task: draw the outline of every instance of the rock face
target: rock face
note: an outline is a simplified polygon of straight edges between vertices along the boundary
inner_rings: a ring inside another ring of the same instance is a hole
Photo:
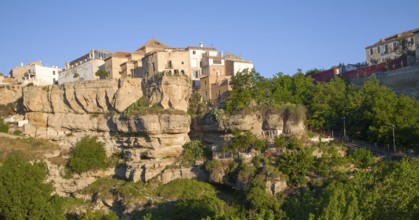
[[[70,83],[58,86],[37,87],[33,86],[23,88],[23,99],[25,110],[31,112],[54,113],[61,113],[86,114],[114,112],[122,112],[130,105],[143,96],[141,82],[142,84],[142,79],[123,79],[119,80],[113,79],[107,80],[85,81]]]
[[[0,86],[0,105],[4,105],[18,101],[22,96],[22,87],[18,85],[14,85],[12,86],[9,85],[5,86]]]
[[[303,120],[295,120],[284,117],[282,113],[270,112],[262,114],[261,112],[255,112],[255,113],[224,115],[217,120],[212,116],[197,117],[192,121],[190,134],[192,138],[197,138],[203,140],[211,145],[218,147],[223,143],[225,139],[231,137],[232,131],[236,130],[249,131],[258,137],[267,139],[272,141],[277,136],[283,134],[294,135],[300,137],[305,136],[305,126]]]
[[[153,78],[148,80],[146,88],[146,95],[151,103],[151,105],[155,104],[159,104],[165,109],[174,109],[184,111],[186,112],[188,109],[188,101],[191,95],[192,90],[190,78],[182,75],[177,76],[164,76],[160,79],[155,79]]]
[[[183,150],[182,146],[190,140],[188,135],[191,121],[190,117],[186,112],[191,89],[191,84],[182,77],[163,76],[157,83],[153,81],[148,91],[149,103],[161,105],[165,109],[159,112],[142,115],[127,116],[123,114],[124,110],[143,96],[144,86],[149,87],[142,79],[130,79],[87,81],[64,84],[59,86],[37,87],[27,87],[23,89],[23,104],[29,124],[25,126],[25,133],[32,136],[52,139],[62,145],[64,150],[69,148],[86,135],[97,136],[99,140],[105,143],[108,156],[116,151],[122,151],[126,160],[126,167],[124,176],[135,181],[142,180],[146,181],[155,177],[161,178],[164,171],[164,181],[182,176],[194,176],[186,169],[170,172],[166,169],[177,162]],[[88,174],[79,177],[73,182],[60,178],[62,172],[56,171],[62,169],[51,165],[52,172],[50,176],[56,183],[59,192],[68,193],[90,183],[100,176],[115,175],[112,171],[96,174]]]

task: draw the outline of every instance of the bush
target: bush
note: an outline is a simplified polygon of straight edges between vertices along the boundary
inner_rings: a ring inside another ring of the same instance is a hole
[[[97,76],[101,79],[103,79],[109,76],[109,72],[106,71],[102,69],[100,69],[94,74]]]
[[[244,152],[252,150],[263,150],[267,147],[265,141],[258,139],[255,135],[248,131],[243,131],[245,132],[234,132],[234,137],[228,142],[223,144],[221,148],[223,152],[228,152],[233,153]]]
[[[83,139],[76,143],[75,147],[71,153],[69,161],[67,166],[69,170],[73,172],[80,173],[92,170],[102,169],[107,167],[107,160],[106,153],[104,147],[104,143],[97,141],[97,137],[84,137]]]
[[[275,137],[274,141],[275,147],[280,148],[285,147],[287,146],[287,142],[285,136],[281,135],[277,137]]]
[[[22,133],[22,131],[20,130],[17,130],[13,131],[13,134],[16,135],[21,135]]]
[[[358,167],[362,168],[366,168],[373,164],[374,160],[374,159],[370,151],[364,148],[360,148],[355,150],[352,156],[354,162]]]
[[[46,183],[46,177],[48,172],[46,164],[42,162],[29,162],[27,157],[25,158],[18,154],[15,154],[8,157],[0,166],[0,219],[64,219],[62,207],[57,196],[52,196],[54,189],[51,183]]]
[[[204,145],[198,140],[194,140],[188,143],[183,146],[184,150],[184,155],[183,153],[184,161],[190,164],[192,164],[198,159],[208,156],[209,153],[207,147]]]
[[[287,147],[290,149],[298,149],[302,148],[302,144],[300,140],[295,136],[291,136],[288,141],[288,143]]]

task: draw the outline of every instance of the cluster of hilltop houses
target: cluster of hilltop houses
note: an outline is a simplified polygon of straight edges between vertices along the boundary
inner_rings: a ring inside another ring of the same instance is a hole
[[[225,98],[227,93],[231,88],[230,81],[232,76],[245,69],[251,69],[254,67],[252,62],[241,58],[230,53],[224,54],[211,47],[205,47],[201,42],[199,46],[191,46],[184,48],[173,48],[153,38],[146,43],[141,47],[133,52],[114,52],[106,50],[91,50],[86,54],[74,60],[64,64],[64,68],[60,68],[55,66],[49,67],[43,66],[41,62],[34,62],[14,68],[10,71],[10,76],[17,83],[38,85],[40,86],[58,84],[86,80],[96,80],[106,78],[114,79],[131,77],[138,78],[146,78],[160,72],[183,75],[190,77],[193,89],[198,90],[207,101],[216,101]]]
[[[414,65],[419,62],[419,28],[403,32],[381,39],[377,42],[365,48],[366,52],[366,63],[350,64],[342,66],[334,67],[328,70],[322,71],[310,76],[315,80],[321,82],[329,82],[337,75],[347,79],[353,79],[367,77],[373,75],[381,75],[385,72],[402,68]]]

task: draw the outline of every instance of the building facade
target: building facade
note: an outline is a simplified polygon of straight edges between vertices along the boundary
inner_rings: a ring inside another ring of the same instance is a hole
[[[201,95],[206,101],[213,102],[224,102],[228,96],[228,92],[232,90],[231,83],[231,77],[242,71],[246,69],[252,69],[255,67],[251,61],[244,60],[239,57],[234,55],[230,53],[223,55],[223,53],[216,51],[209,51],[203,55],[202,62],[202,75],[200,79],[200,84],[199,91]]]
[[[46,67],[41,65],[33,64],[29,66],[31,67],[30,68],[27,73],[25,73],[23,80],[23,85],[27,85],[27,84],[31,83],[34,85],[40,86],[51,85],[57,84],[58,80],[58,76],[59,74],[60,68],[56,67],[57,66],[50,67]]]
[[[380,40],[376,43],[367,47],[366,48],[366,56],[368,65],[381,63],[387,60],[392,59],[396,59],[402,55],[400,51],[400,42],[404,40],[408,42],[412,45],[407,49],[414,51],[418,48],[418,40],[416,34],[419,30],[419,28],[412,30],[396,34]]]
[[[94,74],[100,69],[105,69],[105,60],[111,56],[113,52],[106,50],[92,50],[86,54],[70,62],[66,62],[64,70],[59,73],[58,84],[62,84],[64,83],[77,81],[88,80],[94,80],[100,78]]]
[[[23,82],[25,74],[26,73],[30,70],[32,64],[33,65],[42,65],[41,61],[34,61],[30,63],[26,65],[25,66],[22,62],[21,65],[14,68],[9,72],[10,77],[17,79],[18,82]]]
[[[152,78],[155,74],[163,72],[167,74],[174,75],[185,75],[189,77],[191,72],[189,52],[186,48],[169,48],[167,49],[163,49],[155,50],[146,54],[142,61],[142,67],[144,67],[145,74],[145,78]]]
[[[25,65],[21,64],[21,66],[15,67],[10,72],[10,77],[16,79],[16,82],[21,83],[24,85],[31,83],[35,85],[41,86],[57,84],[60,68],[56,66],[48,67],[44,66],[41,61],[35,61]]]
[[[128,61],[128,55],[131,53],[125,52],[116,52],[111,54],[111,56],[104,60],[105,62],[105,71],[109,73],[109,78],[121,78],[121,71],[122,73],[121,64],[122,64]]]
[[[204,47],[203,42],[202,44],[201,42],[199,47],[190,46],[186,48],[189,52],[191,69],[190,67],[191,74],[190,72],[192,83],[193,88],[196,89],[200,87],[200,78],[203,74],[202,63],[202,61],[204,54],[211,52],[216,52],[215,48]]]

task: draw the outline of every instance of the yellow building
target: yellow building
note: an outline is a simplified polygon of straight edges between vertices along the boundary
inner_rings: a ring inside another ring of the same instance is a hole
[[[14,68],[9,72],[10,77],[13,78],[17,79],[17,82],[23,82],[25,75],[31,69],[31,65],[42,65],[41,61],[34,61],[24,66],[22,62],[21,65]]]
[[[239,57],[232,54],[231,53],[224,55],[220,52],[216,51],[209,51],[203,55],[202,62],[202,75],[200,79],[200,86],[199,90],[201,95],[206,101],[215,102],[224,102],[228,96],[228,92],[232,90],[231,83],[231,77],[235,75],[236,73],[244,70],[245,69],[251,69],[254,67],[252,61],[243,60]]]
[[[164,72],[168,74],[181,75],[185,75],[190,77],[191,72],[191,68],[189,54],[189,50],[182,48],[169,48],[163,49],[155,50],[146,54],[142,61],[142,65],[144,69],[146,78],[150,78],[154,76],[157,72]]]
[[[116,53],[112,53],[112,55],[106,59],[105,60],[105,72],[106,70],[109,74],[108,78],[121,78],[121,71],[122,73],[121,64],[122,64],[128,61],[128,56],[131,54],[127,52],[114,52]]]

